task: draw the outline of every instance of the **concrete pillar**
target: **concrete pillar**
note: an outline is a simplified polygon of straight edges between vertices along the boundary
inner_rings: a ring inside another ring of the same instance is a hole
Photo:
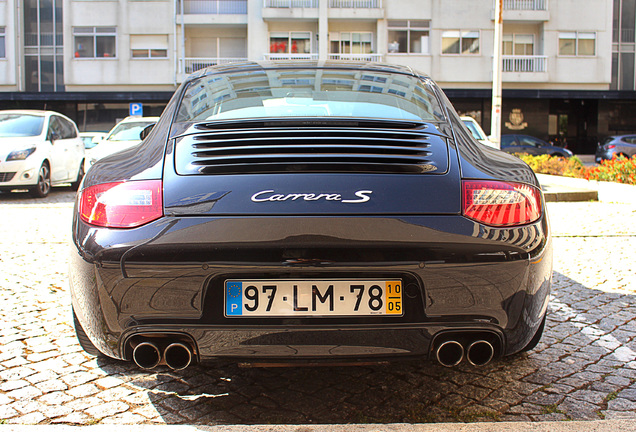
[[[319,0],[319,14],[318,37],[318,45],[319,61],[324,61],[328,60],[329,48],[329,35],[328,12],[329,12],[328,3],[329,0]]]
[[[251,0],[247,2],[248,8],[247,12],[248,14],[247,39],[247,56],[249,61],[259,61],[264,59],[264,54],[268,52],[269,45],[268,24],[263,20],[262,11],[264,4],[264,0]]]

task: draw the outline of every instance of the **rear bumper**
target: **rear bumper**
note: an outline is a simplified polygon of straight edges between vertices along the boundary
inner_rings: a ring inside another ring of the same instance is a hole
[[[192,339],[198,358],[368,358],[429,355],[434,339],[445,332],[486,332],[501,340],[500,354],[506,355],[522,350],[538,329],[546,310],[551,280],[552,254],[546,219],[517,229],[491,229],[457,216],[381,217],[339,217],[167,218],[134,230],[126,230],[125,239],[138,238],[133,244],[120,242],[118,230],[101,230],[75,222],[74,239],[77,252],[72,254],[70,280],[74,309],[89,338],[100,351],[112,357],[130,359],[130,338],[174,334]],[[406,288],[403,317],[307,318],[225,318],[223,281],[239,277],[256,279],[401,278]]]

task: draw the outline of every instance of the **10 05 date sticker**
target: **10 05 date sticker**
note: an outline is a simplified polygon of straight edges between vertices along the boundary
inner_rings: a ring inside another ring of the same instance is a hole
[[[396,280],[242,280],[228,280],[225,284],[225,315],[229,317],[282,316],[353,316],[384,315],[403,316],[402,291],[402,280]]]

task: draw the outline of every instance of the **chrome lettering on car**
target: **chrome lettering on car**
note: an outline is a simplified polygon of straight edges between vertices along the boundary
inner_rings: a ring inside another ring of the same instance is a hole
[[[317,201],[321,200],[332,201],[336,201],[344,203],[363,203],[369,201],[373,192],[369,190],[363,190],[357,191],[353,194],[358,198],[343,199],[342,195],[337,193],[297,193],[281,194],[277,193],[273,190],[264,190],[256,193],[251,197],[251,201],[259,203],[260,202],[278,202],[304,200],[305,201]]]

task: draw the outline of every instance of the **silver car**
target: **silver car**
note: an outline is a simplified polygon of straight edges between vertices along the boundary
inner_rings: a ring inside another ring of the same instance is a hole
[[[598,145],[595,157],[596,162],[599,163],[603,160],[607,160],[611,159],[615,156],[621,156],[630,158],[636,155],[636,134],[629,135],[611,136],[606,139],[604,143]]]

